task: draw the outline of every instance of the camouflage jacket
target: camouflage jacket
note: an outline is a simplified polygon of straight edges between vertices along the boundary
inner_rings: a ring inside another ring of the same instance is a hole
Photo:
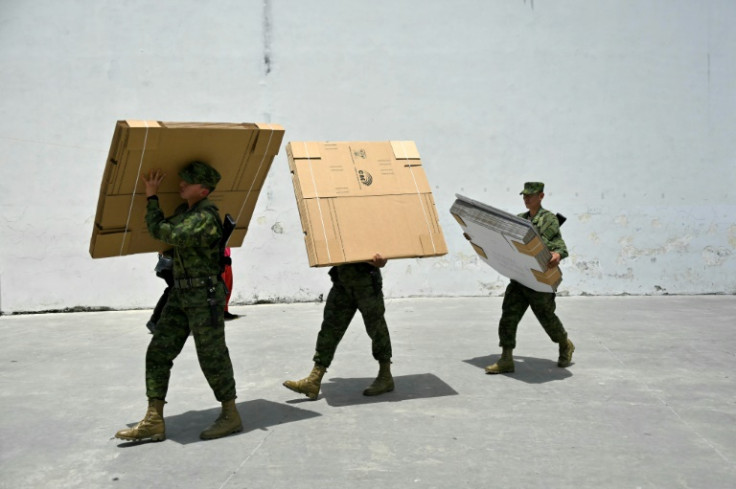
[[[518,217],[531,221],[534,226],[541,237],[544,244],[551,252],[558,252],[562,260],[568,256],[568,251],[565,243],[561,235],[559,221],[555,214],[543,208],[541,208],[531,220],[529,211],[519,214]]]
[[[218,276],[220,268],[220,250],[219,245],[222,234],[222,227],[217,208],[212,202],[205,198],[197,203],[190,210],[186,203],[179,206],[171,217],[165,218],[157,199],[149,199],[147,204],[146,223],[150,235],[156,239],[173,246],[173,273],[175,279],[186,278],[202,278],[210,276]]]

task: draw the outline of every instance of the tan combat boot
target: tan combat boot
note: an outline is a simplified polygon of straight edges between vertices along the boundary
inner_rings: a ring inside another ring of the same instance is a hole
[[[515,370],[512,353],[514,349],[506,347],[502,347],[502,354],[498,361],[494,364],[486,367],[485,370],[486,374],[490,374],[513,373]]]
[[[375,396],[384,393],[394,391],[394,381],[390,369],[391,361],[387,361],[385,362],[379,362],[379,372],[377,377],[368,388],[363,391],[363,395],[368,396]]]
[[[557,366],[563,368],[567,367],[571,364],[573,352],[574,352],[575,348],[574,344],[567,338],[559,343],[559,356]]]
[[[318,397],[323,376],[326,372],[326,368],[315,363],[315,364],[310,374],[304,379],[293,381],[288,380],[283,383],[284,386],[291,390],[305,395],[310,399],[314,400]]]
[[[211,425],[200,434],[200,438],[204,440],[216,439],[238,432],[242,431],[242,423],[234,400],[222,402],[222,409],[220,414],[213,424]]]
[[[144,417],[138,424],[133,427],[120,430],[116,433],[115,437],[120,439],[134,441],[140,441],[146,439],[153,441],[161,441],[165,439],[165,423],[163,417],[163,408],[166,401],[154,399],[149,399],[148,408]]]

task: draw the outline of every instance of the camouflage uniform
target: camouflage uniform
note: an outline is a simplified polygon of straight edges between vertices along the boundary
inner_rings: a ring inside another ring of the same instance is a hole
[[[502,308],[502,316],[499,322],[499,346],[512,349],[516,347],[516,334],[518,325],[527,309],[531,307],[532,311],[553,342],[560,343],[567,339],[567,334],[562,323],[555,313],[556,306],[555,301],[556,294],[535,291],[515,281],[511,280],[505,292]],[[530,212],[518,214],[519,217],[530,220],[537,230],[543,242],[549,250],[560,254],[561,259],[567,258],[568,254],[566,245],[561,235],[559,221],[555,214],[541,207],[536,215],[530,219]]]
[[[173,246],[174,250],[173,274],[175,282],[149,345],[146,357],[146,386],[149,399],[165,399],[173,360],[179,355],[191,331],[194,340],[200,366],[218,401],[223,402],[235,399],[236,393],[233,369],[225,339],[223,314],[226,292],[223,282],[219,280],[220,270],[220,239],[222,235],[222,225],[215,205],[206,198],[198,202],[190,209],[183,203],[170,218],[165,218],[159,206],[158,199],[154,197],[148,199],[146,221],[151,236]]]
[[[389,362],[392,356],[390,336],[384,316],[385,309],[382,288],[382,277],[379,269],[367,263],[355,263],[337,266],[330,269],[330,274],[333,284],[326,301],[323,320],[316,344],[316,351],[313,359],[315,363],[325,368],[329,367],[333,359],[338,345],[345,333],[356,312],[360,311],[368,334],[372,341],[372,353],[374,358],[380,362]]]

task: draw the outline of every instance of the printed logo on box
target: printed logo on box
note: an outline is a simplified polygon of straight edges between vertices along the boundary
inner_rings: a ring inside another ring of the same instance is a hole
[[[362,184],[366,186],[370,186],[373,182],[373,178],[371,174],[368,172],[363,170],[359,170],[358,172],[359,178]]]
[[[359,149],[361,150],[355,151],[353,153],[355,157],[359,157],[363,159],[366,159],[367,157],[366,153],[364,149]]]

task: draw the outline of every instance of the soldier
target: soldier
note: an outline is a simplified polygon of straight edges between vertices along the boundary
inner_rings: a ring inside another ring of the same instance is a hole
[[[323,376],[333,360],[338,345],[356,312],[360,310],[368,334],[372,341],[372,355],[379,363],[379,372],[377,378],[362,393],[367,396],[375,396],[394,390],[394,382],[390,370],[392,351],[389,332],[384,316],[385,308],[382,290],[382,279],[380,269],[388,262],[380,254],[376,254],[371,262],[346,264],[332,267],[329,272],[333,284],[326,301],[322,326],[317,338],[313,369],[307,377],[296,381],[287,380],[282,384],[289,389],[305,395],[314,401],[318,397]]]
[[[529,306],[552,341],[559,344],[558,367],[566,368],[570,365],[575,347],[569,339],[566,331],[556,314],[555,294],[535,291],[511,279],[505,292],[498,332],[502,349],[501,358],[494,364],[485,368],[487,374],[511,373],[515,371],[512,353],[516,345],[516,334],[518,325]],[[517,216],[531,221],[537,230],[545,246],[550,250],[552,257],[547,266],[551,268],[557,267],[562,259],[568,256],[566,245],[560,233],[560,224],[556,215],[541,206],[544,195],[544,184],[540,182],[526,182],[521,193],[528,211]]]
[[[194,161],[180,171],[180,195],[186,202],[179,206],[171,217],[165,219],[156,194],[165,175],[159,170],[149,172],[148,176],[143,175],[148,199],[146,221],[149,232],[153,237],[173,246],[173,264],[174,284],[155,329],[146,354],[146,389],[149,402],[145,416],[134,428],[119,430],[115,436],[127,440],[151,439],[156,442],[165,439],[165,426],[163,412],[173,360],[179,355],[191,331],[201,368],[217,400],[222,403],[221,413],[214,423],[200,434],[201,439],[214,439],[242,430],[242,423],[235,404],[236,392],[233,369],[225,339],[223,314],[225,297],[225,287],[220,278],[220,264],[222,227],[217,208],[207,197],[221,178],[217,171],[203,162]]]

